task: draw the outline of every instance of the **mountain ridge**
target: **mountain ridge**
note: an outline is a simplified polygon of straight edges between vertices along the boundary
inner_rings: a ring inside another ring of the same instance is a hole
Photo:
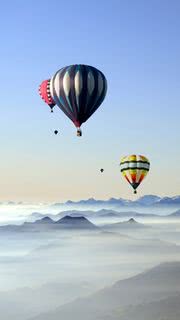
[[[58,230],[69,229],[73,230],[74,229],[99,230],[99,228],[85,217],[82,216],[78,217],[73,217],[66,215],[66,216],[56,221],[47,216],[32,222],[24,222],[23,224],[19,225],[12,225],[14,224],[0,226],[0,231],[14,231],[18,232],[24,231],[22,232],[29,231],[41,231]]]
[[[51,205],[51,208],[77,208],[75,209],[82,208],[100,208],[109,209],[134,207],[134,208],[138,207],[143,208],[152,208],[175,207],[180,208],[180,195],[179,195],[172,197],[161,197],[154,195],[146,195],[134,200],[129,200],[121,198],[111,198],[107,200],[102,200],[91,198],[85,200],[73,201],[69,200],[64,203],[62,203],[58,202]]]
[[[75,300],[71,303],[66,304],[49,313],[43,314],[28,320],[51,320],[64,319],[68,320],[75,319],[84,320],[82,319],[92,320],[92,313],[93,315],[93,320],[98,320],[102,319],[115,320],[122,319],[118,316],[114,318],[114,314],[117,314],[118,310],[124,311],[130,308],[127,306],[135,306],[142,305],[160,301],[167,298],[172,297],[178,293],[180,295],[180,262],[175,262],[167,263],[163,263],[140,274],[117,282],[111,286],[98,291],[96,293],[84,298],[80,298]],[[170,277],[169,282],[165,281]],[[121,318],[124,320],[128,318]],[[162,319],[160,318],[156,320]]]

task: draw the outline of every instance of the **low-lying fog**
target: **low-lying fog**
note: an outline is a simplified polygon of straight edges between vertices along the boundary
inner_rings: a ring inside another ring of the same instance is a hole
[[[180,218],[173,219],[154,216],[148,217],[131,217],[131,215],[117,217],[113,212],[109,217],[106,211],[101,217],[92,216],[89,212],[82,214],[89,220],[84,229],[82,220],[80,227],[72,220],[68,226],[69,220],[62,224],[58,222],[55,226],[51,220],[40,223],[36,221],[35,215],[30,215],[30,209],[27,213],[21,213],[13,220],[22,224],[26,215],[29,224],[14,227],[0,226],[0,311],[3,320],[24,320],[28,320],[41,314],[50,312],[63,305],[69,303],[77,298],[87,296],[105,287],[112,286],[115,282],[141,273],[163,262],[180,261]],[[61,218],[61,213],[58,217],[50,215],[56,213],[52,211],[49,215],[57,221]],[[82,212],[73,213],[75,219],[80,216]],[[4,217],[3,224],[8,224]],[[110,316],[109,320],[117,319]],[[100,320],[96,316],[93,320]],[[57,314],[57,320],[61,317]]]

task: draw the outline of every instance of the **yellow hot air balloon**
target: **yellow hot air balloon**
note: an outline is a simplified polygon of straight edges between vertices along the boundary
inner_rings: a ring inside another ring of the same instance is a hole
[[[148,159],[144,156],[140,155],[130,155],[122,158],[120,164],[120,169],[123,175],[130,184],[134,190],[135,195],[137,192],[136,190],[147,174],[148,172],[150,167],[150,163]]]

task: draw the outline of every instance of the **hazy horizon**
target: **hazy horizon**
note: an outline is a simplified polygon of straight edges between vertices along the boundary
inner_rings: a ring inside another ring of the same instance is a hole
[[[0,316],[4,320],[180,320],[180,314],[180,152],[178,142],[180,138],[180,89],[180,43],[179,39],[180,21],[180,1],[158,0],[113,0],[69,1],[49,0],[14,1],[1,1],[0,19],[1,41],[0,56],[1,83],[0,168]],[[68,112],[76,113],[71,118],[78,127],[83,120],[81,137],[76,137],[76,127],[56,104],[52,113],[39,94],[39,84],[53,77],[49,87],[44,88],[47,100],[51,95],[56,103],[65,101]],[[106,82],[102,74],[107,78],[107,95],[92,117],[88,118],[105,96]],[[121,158],[133,154],[142,156],[124,158],[121,168],[127,179],[123,177],[120,167]],[[86,66],[74,68],[73,64],[83,64],[94,67],[101,72]],[[55,73],[66,66],[72,66],[59,73]],[[141,181],[147,172],[147,177]]]

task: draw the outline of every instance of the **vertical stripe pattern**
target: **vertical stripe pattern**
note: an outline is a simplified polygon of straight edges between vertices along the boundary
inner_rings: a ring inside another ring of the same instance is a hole
[[[56,72],[56,74],[51,78],[50,83],[50,92],[53,99],[59,107],[73,123],[74,123],[76,127],[80,127],[82,123],[86,122],[91,115],[96,111],[103,101],[106,95],[107,89],[107,82],[105,77],[102,72],[93,67],[79,64],[80,65],[71,65],[63,68]]]

